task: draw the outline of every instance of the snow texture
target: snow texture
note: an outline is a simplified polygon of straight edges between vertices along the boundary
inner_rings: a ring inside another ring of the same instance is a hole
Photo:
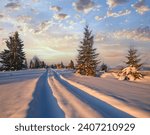
[[[27,70],[8,72],[0,72],[0,117],[5,118],[11,117],[16,118],[16,117],[39,118],[61,118],[65,117],[74,118],[94,118],[98,117],[113,118],[120,118],[143,117],[150,117],[150,78],[145,78],[147,79],[146,83],[143,78],[143,80],[131,82],[125,81],[120,81],[114,77],[115,73],[104,73],[101,78],[97,77],[90,77],[73,74],[74,70],[52,70],[38,69],[36,70]]]

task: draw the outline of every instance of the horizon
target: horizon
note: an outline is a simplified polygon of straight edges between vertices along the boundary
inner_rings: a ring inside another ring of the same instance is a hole
[[[67,65],[70,60],[72,60],[76,63],[75,59],[78,53],[77,50],[82,40],[85,25],[88,24],[93,33],[95,37],[94,43],[94,47],[97,48],[97,53],[100,53],[101,64],[105,63],[109,66],[116,66],[124,64],[123,62],[126,58],[125,57],[130,46],[134,46],[138,51],[141,55],[142,61],[145,65],[150,66],[150,24],[149,26],[150,18],[150,1],[146,0],[135,0],[131,1],[127,0],[103,0],[99,2],[98,0],[74,0],[70,1],[66,0],[51,0],[53,1],[45,0],[21,0],[23,1],[15,0],[5,0],[1,2],[0,9],[0,53],[6,47],[4,42],[9,36],[12,32],[19,31],[20,36],[24,43],[24,49],[28,62],[33,56],[37,56],[48,64],[54,64],[62,62]]]

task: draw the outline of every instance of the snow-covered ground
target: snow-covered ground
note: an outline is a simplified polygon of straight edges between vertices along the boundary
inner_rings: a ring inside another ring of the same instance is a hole
[[[44,117],[51,117],[49,118],[58,117],[58,118],[65,117],[109,117],[113,118],[122,117],[150,117],[150,81],[149,76],[144,80],[137,82],[120,81],[116,79],[112,73],[106,73],[101,76],[101,78],[97,77],[89,77],[77,75],[73,73],[73,70],[51,70],[39,69],[37,70],[29,70],[9,72],[0,72],[0,117],[33,117],[37,118]]]
[[[103,74],[100,78],[96,77],[92,77],[82,76],[76,74],[64,72],[65,73],[60,72],[63,76],[62,78],[66,80],[66,81],[79,88],[96,97],[117,108],[126,112],[127,112],[133,116],[138,117],[150,117],[150,77],[148,76],[146,76],[143,80],[139,80],[134,82],[124,81],[119,81],[119,80],[115,78],[115,74],[113,73],[107,73]]]
[[[0,117],[25,117],[26,115],[26,111],[28,107],[29,102],[32,100],[32,94],[35,88],[38,77],[45,71],[43,70],[25,70],[23,71],[4,72],[0,72]]]

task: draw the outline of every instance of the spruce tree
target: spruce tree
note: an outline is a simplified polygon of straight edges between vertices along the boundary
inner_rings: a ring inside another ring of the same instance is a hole
[[[32,60],[30,62],[30,67],[29,65],[30,69],[34,68],[34,64]]]
[[[26,58],[24,63],[25,67],[23,68],[27,69],[28,67],[27,59]]]
[[[140,69],[140,68],[142,65],[142,63],[140,63],[141,59],[140,59],[138,54],[137,49],[129,47],[131,48],[128,50],[128,55],[126,56],[127,60],[125,63],[128,65],[126,66],[131,66],[137,68],[135,69]]]
[[[37,59],[35,59],[35,68],[40,68],[40,61]]]
[[[96,48],[93,48],[94,42],[94,35],[93,37],[92,33],[91,29],[90,31],[88,26],[87,25],[84,29],[84,37],[82,41],[81,40],[81,45],[80,45],[78,50],[77,65],[77,69],[76,67],[77,73],[78,73],[82,75],[93,76],[97,75],[96,74],[96,70],[98,63],[99,65],[99,60],[97,60],[97,58],[99,54],[97,53],[96,52]]]
[[[68,68],[74,69],[75,67],[74,66],[74,62],[71,60],[68,66]]]
[[[62,61],[60,65],[62,69],[63,68],[65,67]]]
[[[25,57],[25,52],[23,51],[24,47],[23,49],[24,45],[23,42],[19,37],[19,33],[17,32],[15,32],[14,37],[14,42],[15,40],[14,47],[15,45],[14,50],[14,56],[16,63],[15,61],[15,66],[14,66],[16,70],[20,70],[26,66],[25,63],[26,58]]]
[[[143,78],[143,75],[138,71],[142,65],[140,62],[141,60],[139,57],[138,53],[137,55],[137,49],[136,49],[130,47],[130,49],[128,51],[128,55],[126,56],[127,60],[125,63],[127,64],[127,67],[123,69],[122,70],[122,71],[118,73],[119,79],[120,80],[127,80],[134,81],[134,80]]]
[[[16,33],[12,36],[11,35],[7,41],[6,39],[6,43],[7,49],[6,49],[0,53],[0,57],[2,65],[3,70],[20,70],[24,68],[25,66],[25,54],[23,50],[23,46],[24,46],[23,42],[19,37],[19,36],[18,32],[14,32]]]

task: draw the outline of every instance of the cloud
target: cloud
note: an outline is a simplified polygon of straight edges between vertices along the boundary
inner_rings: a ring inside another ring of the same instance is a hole
[[[53,25],[53,21],[44,21],[40,23],[37,27],[38,28],[34,30],[34,33],[39,34],[49,29],[49,27]]]
[[[34,2],[39,2],[41,0],[31,0]]]
[[[133,6],[136,10],[136,12],[140,13],[138,14],[143,14],[148,11],[150,11],[150,8],[149,7],[145,5],[145,1],[143,0],[139,0],[139,1],[132,5],[132,8]]]
[[[32,13],[37,14],[39,13],[39,11],[33,8],[30,9]]]
[[[4,29],[0,27],[0,31],[3,31]]]
[[[131,13],[131,11],[129,10],[124,10],[116,12],[113,12],[109,10],[108,12],[107,10],[107,17],[118,17],[127,15]]]
[[[125,3],[129,2],[129,0],[107,0],[107,3],[110,8],[112,8]]]
[[[101,42],[105,40],[106,40],[108,35],[107,35],[103,33],[97,33],[95,36],[95,42]]]
[[[95,16],[95,20],[100,21],[104,19],[104,17],[99,16]]]
[[[52,17],[56,20],[64,20],[70,17],[66,14],[62,13],[58,14],[56,14]]]
[[[70,25],[75,25],[76,23],[76,22],[72,20],[69,20],[66,22]]]
[[[103,16],[95,16],[95,20],[100,21],[109,17],[118,17],[127,15],[131,13],[131,11],[126,9],[126,10],[119,11],[117,12],[113,12],[110,10],[107,11],[107,15]]]
[[[77,1],[73,3],[74,8],[78,11],[81,12],[87,13],[91,11],[93,8],[94,10],[95,5],[96,6],[94,2],[91,0],[77,0]]]
[[[19,22],[26,22],[31,21],[32,17],[31,16],[27,16],[23,15],[25,16],[18,16],[17,19]]]
[[[0,14],[0,19],[4,17],[4,15]]]
[[[58,6],[51,6],[49,9],[53,11],[57,11],[57,12],[62,10],[62,8]]]
[[[105,53],[105,57],[111,57],[109,58],[116,57],[120,57],[124,55],[123,52],[117,52],[115,49],[114,51],[110,51]]]
[[[12,3],[7,3],[5,6],[6,8],[14,10],[19,10],[21,6],[18,2],[14,3],[16,2],[10,2]]]
[[[150,27],[148,26],[144,27],[140,27],[136,29],[132,30],[124,30],[113,33],[113,36],[118,39],[122,38],[123,39],[133,39],[139,41],[146,41],[150,42]]]
[[[86,22],[86,20],[82,18],[80,21],[80,24],[85,24]]]
[[[65,35],[64,38],[65,40],[70,41],[75,41],[79,40],[79,35],[71,34],[69,35]]]

